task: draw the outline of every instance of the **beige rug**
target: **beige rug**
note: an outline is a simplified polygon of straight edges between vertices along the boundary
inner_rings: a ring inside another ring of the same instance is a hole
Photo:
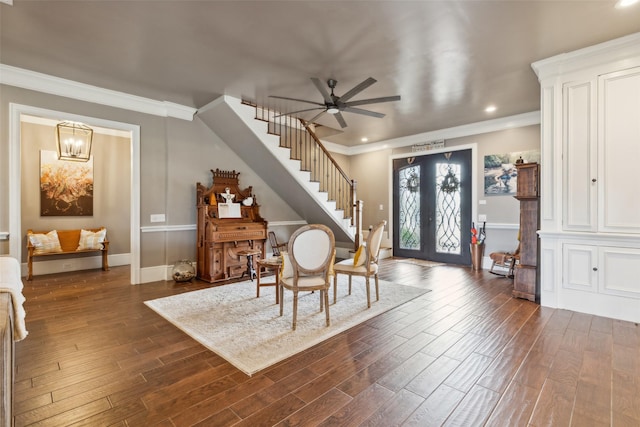
[[[297,331],[292,331],[292,292],[285,292],[284,316],[279,317],[279,306],[275,304],[274,287],[262,288],[260,298],[256,298],[255,282],[246,281],[148,301],[145,304],[206,347],[216,353],[247,374],[251,375],[352,327],[428,292],[424,289],[380,281],[380,300],[375,302],[375,290],[372,282],[372,302],[370,310],[366,308],[366,292],[363,278],[354,276],[352,295],[347,294],[347,277],[340,275],[338,283],[338,302],[333,304],[333,290],[330,291],[330,308],[331,326],[326,328],[324,312],[319,311],[319,292],[302,294],[299,298]]]

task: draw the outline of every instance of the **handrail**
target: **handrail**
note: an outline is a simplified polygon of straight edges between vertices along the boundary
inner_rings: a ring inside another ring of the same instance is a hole
[[[346,180],[351,181],[351,180],[348,176],[339,165],[332,156],[326,149],[317,136],[310,128],[310,124],[303,119],[299,118],[299,120],[315,141],[316,143],[322,150],[331,160],[334,164],[337,169],[340,173]]]
[[[327,192],[329,200],[335,201],[337,209],[343,211],[346,218],[350,219],[352,226],[356,225],[357,220],[356,209],[356,188],[357,182],[349,177],[323,145],[313,130],[311,124],[304,120],[281,114],[277,111],[268,107],[259,106],[252,102],[243,100],[244,104],[250,105],[256,109],[256,119],[268,122],[268,132],[280,136],[280,147],[290,148],[290,158],[301,161],[301,170],[310,172],[311,180],[319,183],[321,191]]]

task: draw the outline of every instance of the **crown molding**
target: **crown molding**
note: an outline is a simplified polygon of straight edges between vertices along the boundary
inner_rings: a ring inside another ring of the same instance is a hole
[[[396,148],[400,148],[432,141],[451,139],[469,136],[515,128],[540,124],[541,120],[540,111],[534,111],[532,112],[458,126],[387,140],[381,141],[360,146],[346,148],[336,152],[347,155],[354,155]],[[330,152],[336,144],[329,145],[330,144],[322,142]]]
[[[629,67],[637,65],[640,59],[640,33],[636,33],[574,51],[557,55],[534,62],[531,66],[541,82],[547,79],[556,77],[560,75],[614,62],[621,61],[627,63]]]
[[[21,88],[103,105],[157,116],[178,118],[183,120],[192,121],[197,109],[190,107],[166,101],[160,101],[119,92],[73,81],[4,64],[0,64],[0,83]]]

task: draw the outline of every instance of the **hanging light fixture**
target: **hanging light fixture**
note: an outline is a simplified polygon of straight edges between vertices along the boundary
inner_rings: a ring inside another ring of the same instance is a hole
[[[83,123],[68,121],[64,121],[56,125],[56,129],[57,151],[59,160],[65,160],[87,162],[90,158],[92,143],[93,130]]]

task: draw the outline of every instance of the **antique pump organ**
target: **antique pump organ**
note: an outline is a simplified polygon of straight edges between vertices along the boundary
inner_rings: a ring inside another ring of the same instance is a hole
[[[211,283],[241,277],[247,270],[247,261],[246,252],[258,252],[249,259],[255,269],[258,260],[265,257],[265,244],[267,236],[267,222],[259,215],[259,207],[253,194],[251,186],[244,189],[239,188],[238,171],[211,170],[213,178],[211,187],[206,187],[197,182],[197,278]]]

